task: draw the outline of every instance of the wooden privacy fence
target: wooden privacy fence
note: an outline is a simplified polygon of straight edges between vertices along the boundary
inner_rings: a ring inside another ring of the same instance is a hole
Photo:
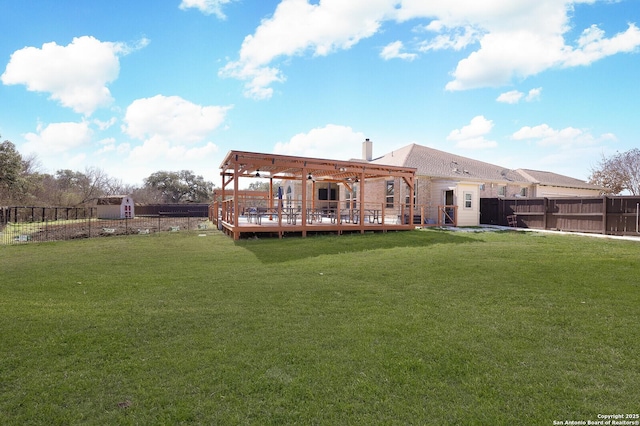
[[[510,216],[516,226],[525,228],[594,233],[610,235],[640,235],[640,197],[626,196],[602,196],[604,197],[569,198],[481,198],[481,223],[508,226]]]

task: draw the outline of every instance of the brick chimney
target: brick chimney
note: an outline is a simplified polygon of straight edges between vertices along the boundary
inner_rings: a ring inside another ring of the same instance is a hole
[[[362,159],[366,161],[371,161],[372,159],[372,143],[368,137],[363,143],[362,148]]]

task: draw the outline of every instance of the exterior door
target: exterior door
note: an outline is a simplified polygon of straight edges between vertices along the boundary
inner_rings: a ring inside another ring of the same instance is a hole
[[[444,190],[444,198],[445,210],[443,214],[443,224],[454,224],[454,219],[455,209],[453,208],[454,204],[454,190]]]

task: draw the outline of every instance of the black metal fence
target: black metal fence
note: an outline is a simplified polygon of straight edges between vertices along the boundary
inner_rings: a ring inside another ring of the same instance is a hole
[[[39,242],[99,237],[106,237],[119,235],[152,234],[159,232],[201,231],[212,227],[206,216],[202,217],[199,212],[193,214],[188,210],[142,215],[136,214],[134,218],[120,219],[98,219],[96,207],[73,208],[59,207],[30,207],[0,207],[0,245],[34,242]]]
[[[513,223],[520,227],[526,228],[596,233],[611,235],[640,236],[640,197],[626,196],[602,196],[604,197],[538,198],[481,198],[481,223],[508,226],[508,217],[514,218]]]

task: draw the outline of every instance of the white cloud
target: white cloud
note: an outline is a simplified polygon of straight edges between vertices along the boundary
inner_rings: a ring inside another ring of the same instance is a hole
[[[564,149],[571,149],[581,146],[588,146],[596,144],[600,142],[615,140],[616,136],[608,132],[599,136],[595,136],[590,132],[572,127],[568,127],[561,129],[555,129],[546,124],[542,124],[534,127],[525,126],[514,133],[511,137],[514,140],[529,140],[533,141],[539,146],[555,146]]]
[[[218,153],[218,146],[212,142],[207,142],[199,146],[187,146],[179,144],[173,144],[160,137],[152,137],[144,141],[141,145],[133,146],[129,144],[121,144],[116,147],[116,153],[123,160],[118,162],[109,161],[109,173],[115,176],[121,176],[128,183],[142,184],[143,179],[158,171],[169,171],[190,170],[203,175],[205,179],[210,180],[219,185],[218,167],[220,159],[216,158]]]
[[[13,53],[5,70],[0,78],[5,85],[24,84],[29,91],[50,93],[50,98],[86,116],[90,115],[98,108],[110,105],[113,99],[107,85],[115,80],[119,73],[119,56],[127,54],[148,44],[148,39],[141,39],[134,47],[122,43],[102,42],[91,36],[76,37],[65,47],[52,42],[43,44],[42,48],[26,47]]]
[[[179,5],[179,9],[186,10],[190,8],[194,8],[207,15],[216,15],[220,19],[225,19],[226,17],[222,10],[222,6],[230,3],[235,0],[182,0],[181,4]]]
[[[541,96],[542,90],[541,86],[540,88],[535,88],[530,90],[527,95],[525,99],[527,102],[531,102],[539,100]]]
[[[430,40],[423,41],[420,45],[419,51],[423,52],[427,52],[431,50],[440,50],[451,49],[459,51],[476,42],[480,39],[480,32],[468,24],[459,28],[449,28],[441,21],[435,20],[425,27],[426,30],[440,33],[445,32],[445,34],[441,34]]]
[[[515,79],[522,79],[539,73],[555,65],[560,61],[564,47],[563,38],[559,35],[550,36],[526,31],[516,32],[494,32],[483,36],[480,43],[481,48],[459,62],[453,74],[455,79],[446,85],[446,90],[463,90],[482,87],[497,87],[507,84]]]
[[[469,125],[465,126],[460,129],[453,130],[446,139],[451,140],[457,141],[484,135],[490,132],[493,127],[493,122],[481,115],[473,118]]]
[[[514,90],[500,94],[496,100],[498,102],[512,104],[517,104],[523,99],[527,102],[532,102],[540,99],[542,88],[535,88],[530,90],[526,96],[524,93],[516,90]]]
[[[93,123],[102,131],[106,130],[113,126],[117,121],[117,117],[113,117],[107,121],[103,121],[96,119],[93,120]]]
[[[83,146],[91,141],[92,133],[88,123],[83,121],[79,123],[71,122],[52,123],[46,126],[39,125],[36,133],[28,133],[24,135],[26,142],[22,146],[21,150],[30,153],[35,153],[39,156],[44,157],[61,154]]]
[[[608,56],[623,52],[634,52],[640,45],[640,30],[632,23],[625,32],[608,39],[600,28],[594,25],[585,30],[574,46],[566,42],[565,35],[572,29],[570,19],[574,6],[579,3],[592,3],[597,0],[494,0],[482,2],[475,0],[452,0],[439,2],[420,0],[324,0],[314,5],[305,0],[282,0],[271,17],[263,20],[253,34],[246,37],[241,47],[238,60],[229,62],[220,70],[219,75],[245,81],[245,96],[266,100],[273,95],[272,84],[285,82],[285,78],[276,61],[310,52],[316,55],[326,55],[338,50],[350,48],[363,39],[378,33],[385,22],[393,21],[428,20],[427,24],[418,27],[437,35],[421,41],[413,41],[418,47],[418,52],[400,53],[403,41],[399,40],[386,46],[380,57],[386,59],[397,57],[413,60],[416,54],[445,49],[459,51],[478,45],[475,50],[459,61],[446,88],[451,91],[485,87],[499,87],[537,74],[551,68],[586,65]]]
[[[500,94],[496,100],[498,102],[511,104],[515,104],[519,102],[523,97],[524,93],[521,92],[516,90],[512,90],[514,91],[511,91]]]
[[[121,176],[127,176],[127,180],[140,182],[152,173],[161,170],[210,170],[212,175],[218,164],[214,159],[218,151],[218,146],[206,138],[223,124],[227,113],[233,107],[227,106],[203,106],[192,103],[177,96],[168,96],[158,95],[153,97],[134,100],[126,110],[122,131],[131,138],[143,142],[138,144],[123,143],[114,147],[117,154],[124,159],[118,166],[117,173]]]
[[[305,157],[338,159],[342,160],[350,158],[361,158],[361,153],[362,143],[365,139],[365,135],[360,132],[355,132],[351,127],[329,124],[324,127],[313,129],[307,133],[300,133],[295,135],[287,142],[278,142],[274,148],[274,153],[285,155],[305,156]]]
[[[627,53],[635,51],[640,45],[640,29],[634,24],[629,24],[628,28],[625,32],[616,34],[613,38],[605,38],[605,32],[596,25],[584,30],[577,42],[577,48],[568,48],[566,56],[563,58],[562,65],[566,67],[588,65],[605,57],[624,52]]]
[[[480,149],[493,148],[497,146],[497,142],[486,139],[485,135],[487,135],[493,129],[493,121],[487,119],[483,116],[476,116],[471,120],[470,124],[458,129],[454,130],[448,135],[447,140],[456,142],[455,146],[458,148],[467,149]]]
[[[158,138],[165,141],[184,143],[200,142],[211,132],[222,124],[230,107],[196,105],[177,96],[169,96],[157,95],[153,97],[135,100],[127,109],[125,114],[123,130],[126,134],[136,139],[145,139]]]
[[[144,164],[153,163],[155,165],[159,164],[161,168],[171,170],[182,169],[191,164],[203,162],[210,163],[211,159],[211,155],[217,153],[218,147],[211,142],[207,142],[204,146],[189,147],[182,145],[174,145],[162,138],[158,137],[153,137],[144,141],[142,145],[137,146],[130,150],[128,160],[133,163]],[[209,167],[215,168],[218,164],[209,164]],[[186,166],[178,166],[183,163]]]
[[[107,153],[116,151],[116,142],[115,138],[109,137],[111,138],[106,138],[99,141],[98,144],[102,146],[103,147],[96,151],[96,155],[99,155]]]
[[[405,53],[401,53],[404,47],[403,43],[400,41],[396,41],[391,43],[384,47],[380,54],[381,57],[386,60],[397,58],[405,60],[413,60],[417,58],[417,54]]]
[[[349,49],[362,39],[374,35],[379,29],[381,24],[394,9],[395,0],[324,0],[317,4],[310,4],[305,0],[282,0],[278,5],[272,17],[263,20],[253,35],[246,36],[241,47],[238,60],[230,62],[218,72],[221,77],[231,77],[246,81],[245,95],[259,99],[272,97],[273,91],[269,86],[273,83],[282,82],[286,79],[277,67],[268,65],[277,58],[301,55],[310,52],[316,56],[325,56],[337,50]]]

